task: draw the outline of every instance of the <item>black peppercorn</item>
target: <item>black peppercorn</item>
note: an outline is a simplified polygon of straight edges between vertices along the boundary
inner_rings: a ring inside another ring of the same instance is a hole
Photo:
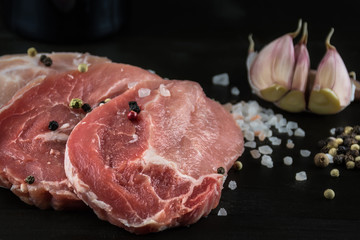
[[[40,62],[42,62],[42,64],[47,57],[46,55],[41,55],[40,58]]]
[[[35,177],[30,175],[28,176],[24,179],[24,182],[29,183],[27,184],[31,184],[35,182]]]
[[[84,103],[81,107],[85,113],[86,111],[87,113],[92,111],[91,107],[88,103]]]
[[[353,133],[358,134],[360,134],[360,125],[357,125],[353,127]]]
[[[340,154],[335,156],[334,156],[333,160],[335,164],[341,165],[342,163],[343,165],[345,155],[344,154]]]
[[[337,154],[345,154],[347,150],[348,149],[344,146],[339,146],[337,149]]]
[[[52,64],[52,59],[48,57],[46,58],[45,58],[44,62],[43,62],[45,66],[50,67]]]
[[[136,101],[131,101],[127,104],[129,104],[130,111],[133,111],[137,113],[140,113],[140,108],[137,103]]]
[[[359,150],[349,150],[348,153],[348,155],[352,155],[354,158],[358,156],[359,156]]]
[[[222,167],[220,167],[217,169],[217,173],[220,174],[224,174],[225,173],[225,169]]]
[[[54,131],[59,127],[59,126],[58,122],[54,121],[50,121],[48,127],[49,130]]]
[[[352,155],[348,154],[346,155],[345,155],[344,159],[345,163],[349,162],[350,161],[354,162],[354,158],[355,159]]]
[[[338,135],[342,134],[344,132],[344,128],[342,127],[337,127],[335,130],[335,134]]]
[[[323,153],[328,153],[330,149],[326,146],[325,146],[319,151]]]
[[[322,147],[326,146],[327,142],[326,141],[322,139],[323,140],[318,141],[318,145],[320,148],[324,148]]]

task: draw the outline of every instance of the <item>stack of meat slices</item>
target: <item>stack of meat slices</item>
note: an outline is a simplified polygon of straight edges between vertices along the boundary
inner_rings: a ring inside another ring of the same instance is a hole
[[[205,216],[218,205],[224,180],[228,171],[243,151],[243,138],[242,133],[229,113],[218,103],[206,97],[199,84],[189,81],[165,80],[148,71],[129,65],[99,61],[89,66],[87,73],[71,70],[48,74],[46,78],[32,80],[15,94],[0,110],[0,184],[4,187],[9,188],[25,202],[43,209],[51,207],[57,210],[78,207],[84,203],[92,208],[99,218],[106,220],[129,231],[140,234],[159,231],[171,227],[190,224]],[[72,99],[81,99],[87,108],[73,108],[68,105]]]

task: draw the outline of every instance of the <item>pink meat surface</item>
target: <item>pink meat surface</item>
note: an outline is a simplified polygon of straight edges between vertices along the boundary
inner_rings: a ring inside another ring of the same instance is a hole
[[[43,209],[51,207],[58,209],[76,207],[84,204],[74,193],[66,177],[64,169],[64,154],[67,139],[74,126],[87,114],[81,109],[73,109],[68,106],[72,98],[79,98],[94,108],[98,106],[100,102],[107,98],[111,98],[126,91],[136,83],[143,81],[164,81],[160,77],[148,71],[130,65],[110,63],[103,63],[90,66],[88,72],[82,73],[76,70],[60,74],[53,74],[44,79],[32,82],[16,93],[10,101],[0,109],[0,186],[10,189],[25,202]],[[49,130],[49,121],[57,121],[60,127],[54,131]],[[31,184],[23,180],[29,176],[35,177],[35,182]]]
[[[74,129],[68,139],[65,156],[65,171],[78,196],[82,199],[94,210],[98,217],[137,234],[160,231],[170,227],[192,224],[207,214],[218,205],[225,177],[235,161],[243,152],[243,134],[230,114],[218,103],[206,97],[200,86],[196,83],[188,81],[167,80],[161,84],[152,82],[143,82],[87,115]],[[128,101],[136,101],[141,108],[137,120],[129,120],[127,116],[129,109]],[[149,96],[139,97],[139,92],[145,90],[151,91]],[[225,174],[216,173],[219,167],[225,168]]]
[[[89,54],[59,52],[57,53],[41,53],[33,57],[23,54],[4,55],[0,57],[0,107],[9,101],[16,92],[32,80],[44,79],[48,75],[57,73],[66,72],[72,70],[76,70],[80,63],[86,63],[91,66],[98,63],[109,62],[111,61],[107,58],[94,56]],[[50,67],[45,66],[44,64],[40,62],[40,56],[44,54],[52,59],[53,63]]]

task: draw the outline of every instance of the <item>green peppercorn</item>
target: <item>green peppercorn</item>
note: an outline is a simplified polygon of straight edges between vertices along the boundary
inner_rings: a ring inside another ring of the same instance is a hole
[[[35,182],[35,177],[31,175],[27,176],[24,180],[25,183],[32,184]]]
[[[27,52],[28,56],[33,57],[35,57],[37,54],[37,50],[33,47],[32,47],[28,49]]]
[[[321,167],[327,167],[329,164],[329,159],[327,155],[323,153],[317,153],[314,157],[314,162],[316,166]]]
[[[338,169],[335,168],[330,171],[330,175],[333,177],[339,177],[340,174]]]
[[[338,146],[338,144],[336,140],[334,139],[333,139],[329,141],[327,145],[327,147],[331,149],[332,148],[337,148]]]
[[[243,165],[241,161],[235,161],[234,165],[232,166],[237,170],[241,170],[243,167]]]
[[[220,174],[225,174],[225,169],[223,167],[219,167],[217,170],[217,173]]]
[[[324,197],[327,199],[331,199],[329,200],[334,199],[335,195],[335,192],[331,189],[326,189],[324,192]]]
[[[69,105],[71,108],[78,109],[82,107],[83,103],[84,102],[80,99],[78,98],[74,98],[70,101]]]
[[[355,140],[360,141],[360,135],[356,135],[355,138]]]
[[[343,144],[343,139],[341,138],[336,138],[335,141],[338,145],[338,146],[342,144]]]
[[[88,65],[86,63],[82,63],[78,65],[78,71],[82,73],[89,71],[88,70]]]
[[[106,98],[104,101],[104,103],[109,103],[107,102],[111,101],[111,98]]]

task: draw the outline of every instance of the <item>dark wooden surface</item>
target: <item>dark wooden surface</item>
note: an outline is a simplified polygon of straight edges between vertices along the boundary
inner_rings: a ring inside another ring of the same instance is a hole
[[[147,239],[357,239],[359,235],[360,218],[359,197],[360,170],[349,171],[339,166],[341,176],[336,179],[329,177],[330,168],[320,169],[314,166],[312,159],[318,148],[316,142],[329,135],[329,131],[332,127],[360,124],[360,102],[354,102],[341,113],[330,116],[320,116],[309,113],[291,114],[282,111],[271,104],[263,101],[252,95],[248,85],[245,64],[248,44],[247,37],[249,33],[253,33],[257,49],[279,36],[295,29],[299,18],[309,23],[309,49],[312,68],[316,68],[325,51],[324,40],[331,27],[336,29],[331,43],[336,46],[350,72],[360,70],[360,45],[358,41],[360,34],[360,18],[356,12],[356,4],[342,2],[333,7],[328,3],[319,3],[316,8],[309,2],[299,2],[286,6],[280,4],[257,1],[250,3],[229,0],[225,1],[167,1],[132,1],[128,10],[127,23],[123,29],[111,36],[94,41],[80,41],[66,44],[40,41],[23,37],[0,23],[0,54],[25,53],[28,47],[34,46],[40,51],[70,51],[89,52],[95,55],[106,56],[116,62],[128,63],[147,69],[152,69],[161,76],[173,79],[186,79],[200,82],[208,96],[223,103],[254,99],[262,105],[284,115],[289,120],[296,121],[306,132],[306,137],[302,138],[292,137],[295,143],[295,148],[289,151],[284,145],[287,135],[275,134],[283,139],[281,146],[273,147],[274,168],[269,169],[261,165],[259,160],[252,159],[247,148],[241,158],[244,168],[238,172],[231,170],[225,185],[219,205],[208,217],[189,227],[181,227],[143,236],[136,236],[97,218],[91,210],[58,212],[51,210],[39,210],[22,202],[7,189],[0,189],[0,239]],[[230,87],[212,86],[211,76],[224,72],[229,74],[231,83]],[[324,199],[323,192],[327,188],[334,188],[337,197],[331,201]],[[308,181],[300,182],[295,181],[295,173],[306,170],[308,177]],[[293,166],[285,166],[281,160],[287,154],[294,158]],[[231,85],[240,88],[241,96],[235,97],[229,93]],[[299,149],[309,149],[312,153],[309,158],[300,157]],[[239,187],[233,191],[227,188],[228,180],[235,180]],[[217,216],[219,207],[224,207],[229,214],[225,217]],[[3,9],[2,16],[10,11]]]

